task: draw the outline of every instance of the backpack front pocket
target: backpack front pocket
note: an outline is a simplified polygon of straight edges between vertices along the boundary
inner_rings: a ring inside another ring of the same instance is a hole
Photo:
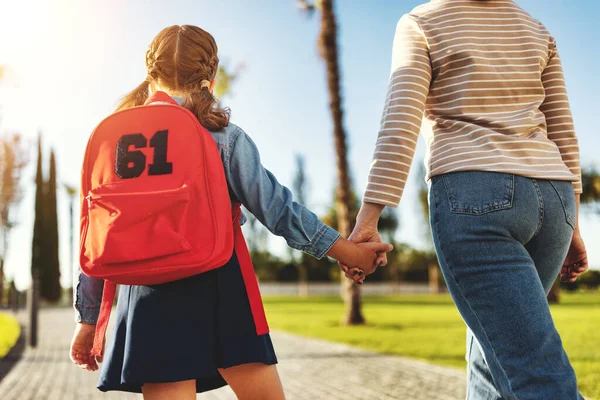
[[[88,205],[88,229],[85,241],[86,254],[93,264],[114,264],[145,260],[176,254],[190,250],[191,246],[184,236],[191,193],[189,185],[185,184],[178,189],[135,193],[117,193],[118,186],[106,187],[90,192],[87,197]]]

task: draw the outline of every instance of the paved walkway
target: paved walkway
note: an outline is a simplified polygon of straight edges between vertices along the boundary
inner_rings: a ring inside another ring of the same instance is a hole
[[[288,400],[352,400],[388,400],[392,399],[437,400],[448,400],[465,399],[464,387],[465,375],[460,371],[393,356],[386,356],[342,345],[276,332],[272,334],[280,363],[279,367]],[[26,349],[21,358],[0,383],[0,399],[5,400],[88,400],[141,399],[139,395],[120,393],[103,394],[94,387],[99,373],[90,373],[73,366],[68,358],[69,345],[73,327],[71,309],[45,309],[40,313],[41,338],[37,349]],[[198,395],[198,399],[231,400],[236,399],[231,390],[227,387],[204,394]],[[352,371],[360,366],[360,373]]]

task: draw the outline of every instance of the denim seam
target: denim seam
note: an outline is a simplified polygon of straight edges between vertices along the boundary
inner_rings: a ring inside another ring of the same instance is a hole
[[[559,191],[558,189],[552,181],[549,181],[549,182],[557,194],[559,198],[564,211],[567,223],[574,229],[575,229],[575,224],[572,218],[572,217],[569,216],[565,202],[565,201],[562,195]]]
[[[540,214],[538,226],[530,241],[535,239],[538,235],[542,228],[544,220],[544,204],[542,195],[538,184],[536,180],[532,178],[532,182],[536,190],[538,198],[539,206],[539,212]]]
[[[323,258],[339,240],[341,238],[341,234],[340,236],[339,232],[336,238],[331,244],[326,247],[322,253],[323,254],[317,254],[317,259],[319,259],[319,260]]]
[[[435,236],[434,241],[436,238],[438,243],[439,249],[439,253],[438,257],[448,266],[449,275],[454,282],[458,291],[464,300],[478,324],[483,328],[483,325],[471,307],[470,303],[464,295],[458,284],[454,275],[450,269],[450,265],[445,258],[444,253],[441,242],[437,233],[439,225],[438,216],[438,209],[439,209],[435,192],[432,187],[432,192],[436,206],[436,209],[434,215],[434,221],[435,229],[432,229],[432,234]],[[499,361],[495,352],[492,347],[492,356],[502,372],[507,382],[511,397],[516,397],[512,388],[510,380],[504,369]],[[489,343],[491,342],[486,333],[484,329],[482,329],[485,340]]]
[[[328,246],[322,251],[318,251],[316,245],[319,241],[325,234],[327,232],[328,226],[324,224],[319,229],[308,245],[304,246],[301,250],[306,252],[314,256],[318,259],[322,259],[335,243],[339,240],[340,236],[337,237],[335,241]]]
[[[316,233],[313,238],[309,241],[309,243],[303,246],[298,246],[298,249],[308,253],[311,254],[316,253],[316,250],[315,245],[325,233],[325,226],[321,226],[321,227]]]
[[[230,165],[230,160],[232,152],[233,149],[238,139],[241,134],[241,129],[235,125],[235,129],[228,141],[228,146],[223,146],[226,151],[227,157],[226,155],[224,162],[225,166],[229,171]]]

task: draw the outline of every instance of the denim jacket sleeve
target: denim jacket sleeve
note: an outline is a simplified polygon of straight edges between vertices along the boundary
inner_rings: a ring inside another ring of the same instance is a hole
[[[339,233],[325,224],[312,212],[303,206],[293,201],[292,193],[288,188],[280,184],[272,173],[262,166],[258,149],[249,136],[240,128],[231,123],[226,129],[230,131],[227,139],[228,143],[223,153],[223,159],[226,176],[231,194],[238,200],[270,231],[274,234],[283,237],[291,248],[303,251],[319,259],[323,257],[340,237]]]
[[[104,282],[102,279],[88,277],[88,276],[82,273],[79,267],[77,267],[76,274],[77,280],[74,291],[74,306],[76,313],[76,322],[91,324],[96,324],[99,314]]]

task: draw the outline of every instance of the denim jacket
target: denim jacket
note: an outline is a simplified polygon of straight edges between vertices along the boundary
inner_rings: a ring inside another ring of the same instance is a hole
[[[279,183],[273,174],[262,166],[258,149],[250,137],[239,127],[231,123],[221,131],[211,133],[219,149],[232,199],[238,201],[275,235],[284,237],[290,247],[303,251],[319,259],[323,257],[340,237],[339,233],[320,221],[314,213],[294,201],[290,190]],[[103,280],[86,276],[77,267],[74,306],[76,313],[76,322],[95,324],[98,317],[103,289]],[[173,97],[180,103],[181,99]]]

